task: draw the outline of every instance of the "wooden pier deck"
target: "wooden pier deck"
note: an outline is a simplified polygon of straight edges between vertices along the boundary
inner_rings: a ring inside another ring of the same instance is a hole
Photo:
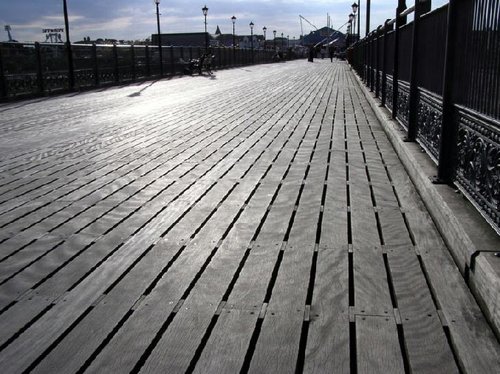
[[[460,274],[346,62],[316,61],[298,61],[215,72],[215,77],[186,77],[0,106],[0,373],[248,373],[500,373],[500,346]]]

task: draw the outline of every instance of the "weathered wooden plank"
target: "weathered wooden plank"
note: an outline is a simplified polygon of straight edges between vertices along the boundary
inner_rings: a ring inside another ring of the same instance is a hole
[[[259,316],[258,311],[233,309],[223,309],[217,320],[217,328],[210,334],[210,339],[195,366],[194,373],[206,373],[210,372],[219,373],[232,373],[239,372],[249,345],[249,340],[253,332]]]
[[[0,269],[0,284],[2,284],[30,265],[35,260],[47,254],[50,250],[54,250],[64,242],[63,238],[57,235],[48,234],[44,236],[39,240],[28,245],[29,246],[24,247],[22,251],[15,253],[5,258]]]
[[[420,266],[414,247],[410,245],[386,246],[387,259],[399,311],[401,315],[401,318],[417,316],[422,316],[436,313],[436,307],[434,303],[424,275]]]
[[[283,184],[279,193],[254,244],[250,253],[227,302],[231,307],[242,306],[260,306],[264,300],[273,269],[282,245],[282,241],[286,231],[290,217],[293,211],[293,206],[289,201],[295,201],[299,190],[300,186],[295,184]]]
[[[410,234],[404,220],[401,210],[397,207],[392,208],[388,207],[377,208],[377,212],[380,224],[383,239],[385,245],[412,245]]]
[[[356,337],[357,373],[386,373],[404,373],[404,368],[395,321],[393,317],[373,316],[356,316]]]
[[[412,373],[458,373],[459,371],[455,362],[452,351],[449,345],[439,318],[437,312],[432,313],[413,315],[407,314],[405,318],[402,318],[402,325],[406,348],[408,352],[408,356],[409,366]]]
[[[382,315],[390,313],[393,307],[391,300],[386,272],[383,259],[382,251],[380,246],[371,246],[367,247],[355,247],[353,252],[354,302],[357,310],[367,314]]]
[[[310,311],[310,320],[304,362],[304,372],[311,373],[337,372],[341,373],[349,371],[350,366],[348,305],[349,305],[348,255],[347,192],[345,150],[331,152],[330,165],[324,207],[319,250],[317,256],[317,265]],[[344,146],[343,141],[344,135],[342,126],[333,129],[333,147],[336,143],[335,139],[341,138],[342,142],[337,144]]]
[[[348,278],[348,253],[347,246],[332,248],[319,247],[313,297],[310,310],[310,320],[304,362],[304,373],[342,373],[349,372],[350,368],[348,298],[349,289]]]
[[[447,342],[445,334],[424,275],[421,268],[414,248],[408,245],[386,247],[391,276],[398,308],[401,318],[409,363],[412,372],[430,373],[457,372],[457,368],[454,360],[453,353]]]
[[[249,373],[255,373],[272,372],[276,373],[287,372],[294,372],[295,370],[298,353],[298,348],[301,334],[297,334],[297,327],[300,332],[304,316],[303,310],[296,310],[294,311],[269,311],[267,312],[262,325],[262,332],[266,332],[260,334],[256,350],[250,364]]]
[[[498,348],[498,343],[466,284],[450,253],[439,236],[432,221],[427,213],[421,212],[408,212],[407,217],[419,250],[426,273],[444,317],[443,323],[449,327],[451,344],[458,357],[458,364],[463,372],[489,372],[493,368],[500,368],[500,352]]]
[[[353,151],[353,147],[348,144],[350,207],[353,252],[354,298],[356,309],[371,314],[382,315],[391,311],[392,306],[382,252],[380,245],[381,239],[379,233],[378,225],[372,203],[370,189],[364,163],[361,152]],[[350,130],[346,136],[355,140],[358,136],[357,132]],[[347,126],[348,130],[354,126]]]

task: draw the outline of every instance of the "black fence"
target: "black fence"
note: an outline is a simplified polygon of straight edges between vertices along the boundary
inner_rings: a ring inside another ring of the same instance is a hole
[[[418,141],[439,167],[436,182],[455,183],[482,213],[495,229],[500,233],[500,17],[500,0],[450,0],[448,4],[431,12],[430,0],[415,1],[415,5],[407,9],[404,1],[399,0],[396,18],[386,22],[350,48],[348,55],[350,63],[368,86],[407,131],[407,141]],[[413,22],[407,23],[405,18],[413,12]]]
[[[2,101],[32,96],[118,84],[183,74],[186,61],[199,58],[205,51],[202,47],[184,47],[162,46],[162,70],[160,66],[160,55],[158,46],[102,45],[88,45],[74,44],[70,46],[73,68],[70,68],[67,44],[17,43],[0,43],[0,97]],[[275,52],[269,50],[221,48],[212,48],[212,52],[215,57],[212,62],[212,67],[216,69],[255,64],[267,63],[275,61]],[[279,56],[281,60],[292,58],[293,53]]]

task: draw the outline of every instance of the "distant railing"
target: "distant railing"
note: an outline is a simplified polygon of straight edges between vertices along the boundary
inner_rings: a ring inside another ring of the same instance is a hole
[[[439,167],[436,182],[455,183],[482,213],[495,229],[500,233],[500,15],[500,0],[451,0],[445,6],[430,12],[430,0],[416,0],[413,7],[406,9],[405,0],[399,0],[395,19],[386,22],[350,48],[348,55],[350,63],[370,89],[392,113],[407,132],[407,141],[418,141]],[[411,23],[406,23],[406,16],[413,13],[415,18]]]
[[[104,45],[71,44],[73,69],[69,68],[66,44],[25,43],[0,43],[0,101],[81,89],[160,78],[160,55],[158,46]],[[213,68],[218,69],[246,65],[267,63],[275,61],[276,52],[270,50],[211,47],[213,58]],[[206,51],[202,47],[184,47],[162,46],[162,54],[163,76],[183,75],[185,65],[181,62],[200,57]],[[293,54],[288,51],[280,59],[293,59]]]

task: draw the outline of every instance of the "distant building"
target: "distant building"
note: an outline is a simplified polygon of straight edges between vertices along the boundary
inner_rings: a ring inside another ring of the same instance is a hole
[[[216,36],[216,45],[220,47],[232,47],[233,45],[233,35],[231,34],[220,34]],[[238,38],[239,37],[235,36],[235,44],[238,45]]]
[[[210,46],[219,47],[233,47],[233,34],[221,34],[218,26],[215,35],[202,32],[192,33],[179,33],[161,34],[161,41],[162,45],[169,46],[203,47],[205,46],[205,39],[208,34],[208,41]],[[236,47],[243,48],[251,48],[252,42],[251,35],[235,35],[234,40]],[[264,39],[263,35],[253,35],[253,45],[255,49],[263,48],[264,44]],[[158,43],[158,34],[153,34],[151,44],[156,46]]]
[[[345,45],[346,35],[336,30],[327,27],[326,26],[303,37],[303,45],[324,45],[328,44],[337,47],[341,47]]]
[[[92,41],[90,37],[84,37],[83,40],[77,41],[73,43],[76,44],[83,44],[110,45],[142,45],[149,44],[147,40],[122,40],[106,38],[98,38]]]
[[[252,36],[250,35],[245,35],[243,36],[237,36],[237,40],[240,48],[244,48],[249,49],[252,47]],[[253,48],[255,49],[259,49],[264,47],[264,39],[263,35],[255,35],[254,33],[253,38]]]
[[[214,39],[209,33],[201,32],[195,32],[193,33],[177,33],[161,34],[161,44],[167,46],[179,46],[204,47],[207,36],[210,46],[212,43],[210,42]],[[158,34],[152,34],[151,43],[153,45],[158,45]]]

